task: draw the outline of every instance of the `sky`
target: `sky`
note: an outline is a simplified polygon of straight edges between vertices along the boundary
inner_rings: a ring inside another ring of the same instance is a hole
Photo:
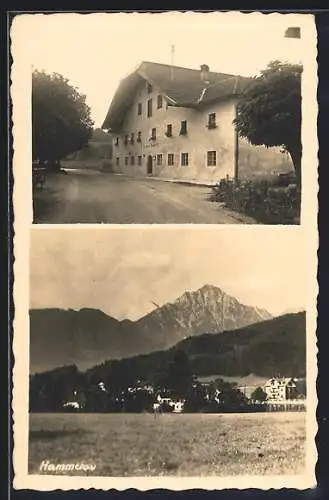
[[[295,14],[185,13],[169,12],[160,14],[125,13],[75,14],[24,14],[17,17],[13,27],[12,36],[16,36],[30,63],[32,68],[62,74],[86,96],[87,103],[90,107],[95,126],[101,126],[105,118],[109,105],[121,79],[131,72],[144,60],[170,64],[174,45],[174,64],[199,70],[201,64],[208,64],[210,70],[247,76],[254,75],[267,66],[268,62],[275,59],[291,62],[301,62],[303,53],[302,40],[285,38],[284,33],[288,26],[297,26],[301,15]]]
[[[217,228],[198,227],[191,229],[177,226],[164,229],[158,226],[151,228],[136,226],[132,228],[103,228],[95,229],[59,227],[54,230],[32,229],[30,253],[30,308],[58,307],[65,309],[96,308],[118,319],[128,318],[134,320],[148,313],[155,307],[152,302],[161,305],[173,301],[186,291],[196,290],[206,284],[217,286],[244,304],[266,309],[274,315],[287,311],[299,310],[305,307],[306,293],[305,257],[302,250],[303,234],[298,227],[263,226],[261,230],[248,226]]]

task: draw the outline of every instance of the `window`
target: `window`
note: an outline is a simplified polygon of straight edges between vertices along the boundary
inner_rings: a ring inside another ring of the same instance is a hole
[[[156,128],[152,128],[151,135],[150,141],[151,140],[156,140]]]
[[[157,154],[157,165],[161,166],[162,164],[162,154]]]
[[[216,151],[208,151],[207,154],[207,166],[216,166]]]
[[[130,140],[131,144],[134,144],[134,139],[135,141],[134,137],[134,133],[131,133],[131,137]]]
[[[116,137],[115,145],[118,146],[119,146],[119,137]]]
[[[142,156],[138,156],[138,164],[139,166],[142,165]]]
[[[116,159],[116,164],[118,167],[120,163],[120,159],[118,156]]]
[[[141,131],[139,131],[137,135],[137,142],[141,142]]]
[[[127,155],[125,158],[125,165],[129,165],[128,164],[129,157]]]
[[[167,131],[166,129],[165,135],[168,137],[172,137],[172,124],[168,124],[167,127]]]
[[[180,135],[187,135],[187,122],[186,120],[181,122],[181,126]]]
[[[170,153],[168,153],[168,166],[174,166],[174,154]]]
[[[147,83],[147,91],[148,93],[152,93],[152,91],[153,89],[151,84],[149,83]]]
[[[181,153],[181,166],[188,166],[188,153]]]
[[[152,117],[152,99],[149,99],[147,102],[147,117]]]
[[[124,140],[124,144],[127,145],[128,143],[128,134],[126,134]]]
[[[135,164],[135,157],[132,155],[130,158],[130,164],[133,165]]]
[[[157,98],[157,109],[159,109],[163,107],[163,99],[162,95],[158,95]]]
[[[138,115],[142,115],[142,103],[138,103]]]
[[[218,127],[217,126],[216,123],[216,113],[210,113],[208,116],[208,125],[207,125],[209,129]]]

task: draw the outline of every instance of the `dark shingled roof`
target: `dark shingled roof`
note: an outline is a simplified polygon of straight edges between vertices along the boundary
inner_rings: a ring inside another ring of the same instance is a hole
[[[237,75],[218,73],[209,71],[207,74],[207,84],[202,78],[201,70],[197,70],[157,63],[149,62],[142,62],[136,70],[127,77],[122,80],[115,94],[102,127],[106,129],[110,129],[115,132],[121,129],[123,119],[134,100],[137,89],[143,80],[147,81],[151,84],[167,97],[168,105],[192,107],[198,108],[209,102],[240,94],[251,79]]]

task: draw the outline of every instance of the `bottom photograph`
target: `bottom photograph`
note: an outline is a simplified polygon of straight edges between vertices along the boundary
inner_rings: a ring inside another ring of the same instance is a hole
[[[28,474],[45,475],[138,477],[143,476],[258,476],[303,474],[306,466],[307,411],[306,397],[306,336],[307,282],[300,248],[301,238],[298,228],[246,228],[242,227],[208,228],[60,228],[36,228],[31,231],[30,264],[30,346]]]

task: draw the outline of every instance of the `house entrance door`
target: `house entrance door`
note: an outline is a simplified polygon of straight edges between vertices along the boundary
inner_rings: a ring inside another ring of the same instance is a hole
[[[148,174],[152,174],[153,172],[153,159],[151,155],[149,155],[147,159],[147,172]]]

